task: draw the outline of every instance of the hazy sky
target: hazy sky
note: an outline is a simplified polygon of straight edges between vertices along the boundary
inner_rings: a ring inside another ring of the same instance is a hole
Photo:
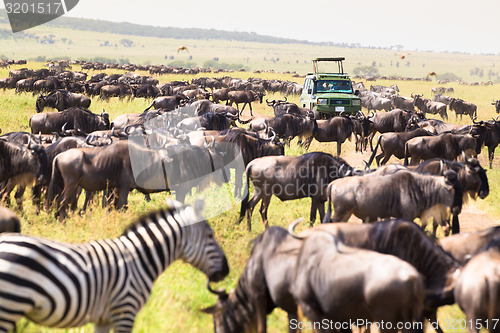
[[[408,50],[462,51],[474,53],[489,53],[500,54],[500,46],[497,35],[500,31],[500,20],[498,16],[500,9],[500,0],[478,0],[474,1],[454,0],[318,0],[313,1],[279,0],[257,0],[249,1],[227,0],[185,0],[165,1],[145,0],[137,1],[115,0],[80,0],[77,6],[66,15],[70,16],[160,26],[211,28],[223,30],[255,32],[261,34],[313,41],[359,43],[365,46],[384,46],[402,45]]]

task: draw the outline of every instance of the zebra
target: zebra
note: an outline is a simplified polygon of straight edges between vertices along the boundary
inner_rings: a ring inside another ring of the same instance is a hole
[[[131,224],[120,237],[77,244],[69,244],[31,236],[12,233],[0,235],[0,333],[15,328],[15,323],[23,316],[40,325],[61,328],[78,327],[90,322],[95,323],[95,332],[131,332],[136,315],[148,299],[155,279],[175,260],[181,259],[197,268],[208,276],[208,281],[221,281],[229,271],[226,257],[214,238],[213,233],[207,222],[201,217],[202,203],[197,202],[194,206],[187,206],[175,201],[170,208],[151,213],[140,218]]]

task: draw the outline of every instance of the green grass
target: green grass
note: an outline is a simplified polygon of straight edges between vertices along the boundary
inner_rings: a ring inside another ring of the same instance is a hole
[[[205,289],[206,278],[202,273],[183,263],[179,262],[172,265],[156,282],[150,300],[139,314],[136,321],[134,332],[207,332],[212,330],[212,318],[198,311],[200,309],[212,305],[217,299]],[[141,194],[133,192],[129,197],[129,208],[126,212],[102,210],[97,203],[92,206],[92,210],[84,214],[74,214],[64,223],[58,222],[52,215],[45,212],[37,213],[29,200],[25,199],[25,210],[19,213],[22,220],[22,230],[26,233],[67,242],[81,242],[102,238],[119,236],[124,227],[140,215],[163,206],[168,195],[162,193],[152,195],[152,202],[146,202]],[[228,277],[216,287],[234,288],[248,258],[250,251],[249,242],[264,230],[258,211],[253,216],[251,233],[246,230],[246,222],[236,226],[240,208],[236,206],[209,221],[219,242],[227,255],[231,271]],[[12,91],[0,92],[0,127],[4,132],[20,130],[28,130],[29,117],[35,113],[35,96],[28,94],[17,95]],[[306,199],[284,202],[273,198],[269,211],[270,225],[288,226],[290,222],[300,217],[308,219],[310,200]],[[455,96],[478,104],[479,119],[489,119],[495,115],[494,107],[489,104],[496,93],[496,86],[462,86],[452,84],[456,91]],[[112,119],[120,114],[142,112],[151,102],[140,98],[130,101],[113,98],[107,103],[93,97],[90,109],[96,113],[106,109]],[[490,183],[490,196],[479,204],[496,217],[500,217],[500,209],[497,204],[500,195],[497,185],[500,181],[500,171],[493,169],[488,172]],[[388,81],[378,80],[376,84],[398,84],[402,95],[408,96],[412,93],[424,93],[427,97],[435,83],[415,81]],[[284,332],[287,326],[286,314],[280,310],[275,310],[268,318],[268,332]],[[48,329],[29,323],[24,332],[93,332],[93,325],[88,325],[82,328],[67,330],[58,330]],[[441,320],[445,318],[464,318],[457,306],[441,308],[439,315]],[[337,144],[313,142],[309,151],[321,151],[335,153]],[[301,81],[285,74],[264,73],[251,75],[268,79],[276,78],[284,80]],[[272,115],[272,109],[264,104],[254,104],[254,114]],[[354,142],[347,142],[343,147],[343,156],[349,158],[357,157],[354,152]],[[158,78],[163,82],[194,78],[188,75],[166,75]],[[303,148],[297,147],[295,139],[286,154],[298,155],[304,153]],[[233,73],[232,76],[246,78],[251,74],[245,73]],[[454,115],[450,115],[451,122],[467,123],[471,120],[456,121]],[[0,77],[8,76],[8,70],[0,68]],[[283,98],[279,94],[267,96],[267,98]],[[290,101],[298,103],[298,97],[289,97]],[[42,67],[41,63],[27,65],[31,67]],[[246,110],[244,118],[250,116]],[[217,200],[218,196],[213,196],[211,200]],[[486,161],[481,157],[484,166]]]

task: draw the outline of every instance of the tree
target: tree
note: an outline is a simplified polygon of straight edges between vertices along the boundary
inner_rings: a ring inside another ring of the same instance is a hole
[[[133,41],[125,38],[120,40],[120,44],[124,46],[125,47],[132,47],[134,43]]]

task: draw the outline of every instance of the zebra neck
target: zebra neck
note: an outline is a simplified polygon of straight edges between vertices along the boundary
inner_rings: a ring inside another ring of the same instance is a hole
[[[253,332],[257,324],[257,318],[256,299],[249,292],[245,274],[244,272],[238,283],[236,290],[232,293],[227,301],[228,303],[221,315],[221,325],[225,328],[224,332]]]
[[[120,237],[119,240],[125,247],[130,256],[128,261],[135,266],[147,285],[152,285],[158,276],[174,261],[181,258],[182,254],[182,228],[177,224],[174,226],[163,220],[161,224],[168,224],[168,227],[163,225],[155,224],[140,225],[130,230]]]

